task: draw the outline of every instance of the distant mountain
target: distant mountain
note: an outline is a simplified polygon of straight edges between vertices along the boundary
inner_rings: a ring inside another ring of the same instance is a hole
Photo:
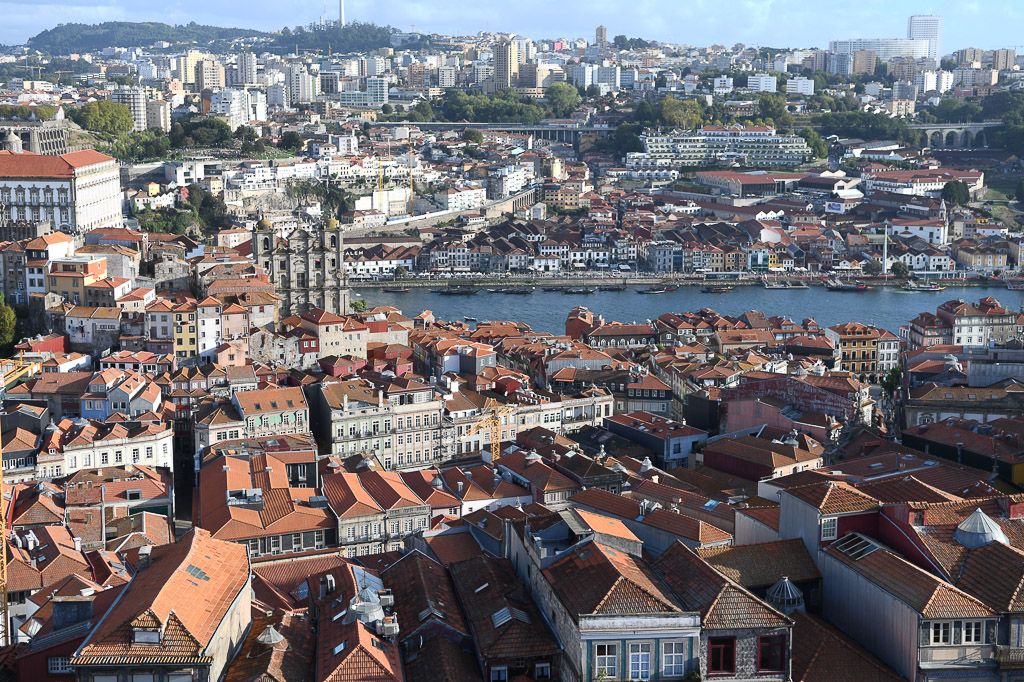
[[[62,24],[52,29],[43,31],[27,41],[28,46],[46,54],[67,54],[100,50],[107,47],[137,47],[146,46],[158,41],[165,41],[176,44],[195,43],[203,45],[212,41],[251,37],[267,37],[267,33],[250,29],[226,28],[191,23],[187,25],[171,25],[154,22],[105,22],[100,24]]]
[[[343,27],[334,22],[321,26],[317,24],[283,29],[278,35],[249,29],[217,27],[192,23],[185,25],[171,25],[153,22],[106,22],[99,24],[62,24],[38,34],[27,41],[28,46],[45,54],[60,55],[97,51],[107,47],[144,47],[161,40],[178,45],[195,44],[200,50],[211,42],[253,37],[274,38],[273,43],[266,43],[260,48],[282,53],[292,51],[297,47],[302,50],[340,53],[368,51],[391,45],[391,37],[398,29],[369,23],[352,22]]]

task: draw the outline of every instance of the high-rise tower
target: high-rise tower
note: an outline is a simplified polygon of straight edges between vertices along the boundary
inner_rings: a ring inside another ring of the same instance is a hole
[[[935,15],[913,15],[908,18],[907,39],[925,39],[929,41],[929,57],[938,63],[942,56],[942,39],[943,17]]]

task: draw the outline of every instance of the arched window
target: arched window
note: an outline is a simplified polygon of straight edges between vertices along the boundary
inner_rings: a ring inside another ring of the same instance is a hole
[[[336,235],[332,235],[330,239],[330,244],[331,248],[337,248],[337,237]]]
[[[270,250],[270,239],[266,236],[263,241],[263,248],[266,250]]]

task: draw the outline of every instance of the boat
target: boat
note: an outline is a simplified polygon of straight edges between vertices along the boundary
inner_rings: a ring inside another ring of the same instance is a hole
[[[922,292],[943,291],[946,287],[933,282],[927,283],[922,283],[907,281],[902,286],[902,290],[910,292]]]
[[[666,293],[669,289],[662,287],[653,287],[646,289],[639,289],[635,292],[641,294],[659,294]]]
[[[469,316],[464,316],[464,321],[469,322],[477,322],[477,318]]]
[[[785,281],[770,281],[767,277],[763,277],[762,282],[765,289],[789,289],[790,287],[789,283]]]
[[[673,286],[668,286],[663,288],[665,288],[665,291],[670,292],[676,291],[677,287]]]
[[[569,288],[561,290],[565,294],[586,295],[595,293],[595,289],[587,288]]]
[[[387,293],[407,293],[411,290],[408,288],[404,288],[386,287],[381,290]]]
[[[597,289],[598,291],[607,292],[624,291],[626,286],[616,285],[612,286],[598,286]]]
[[[532,293],[532,289],[525,287],[510,287],[502,289],[490,290],[501,294],[518,295],[528,295]]]
[[[791,289],[809,289],[809,285],[803,282],[787,282],[788,288]]]
[[[543,287],[542,290],[546,292],[560,292],[564,290],[563,287],[560,287],[551,286],[547,287]]]
[[[708,286],[701,289],[701,293],[709,293],[714,294],[727,293],[733,290],[734,287],[730,286]]]
[[[826,279],[825,286],[829,291],[848,292],[858,292],[869,291],[873,288],[871,286],[859,281],[853,282],[844,282],[838,279]]]

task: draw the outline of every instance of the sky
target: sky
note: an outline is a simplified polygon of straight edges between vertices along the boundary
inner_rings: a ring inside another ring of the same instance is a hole
[[[944,17],[943,52],[948,53],[963,47],[1012,48],[1023,41],[1024,3],[1019,0],[935,0],[928,2],[897,0],[863,0],[853,3],[787,0],[517,0],[511,13],[507,0],[346,0],[346,19],[392,25],[399,29],[452,34],[468,34],[484,30],[515,33],[535,39],[593,37],[596,25],[605,24],[610,37],[618,34],[694,45],[743,44],[776,47],[826,47],[830,39],[865,37],[906,37],[906,18],[911,14],[938,14]],[[319,21],[322,14],[332,21],[338,17],[338,0],[279,0],[217,0],[203,3],[192,0],[166,0],[150,3],[128,0],[0,0],[0,43],[16,44],[60,22],[94,23],[113,20],[208,24],[268,30]]]

